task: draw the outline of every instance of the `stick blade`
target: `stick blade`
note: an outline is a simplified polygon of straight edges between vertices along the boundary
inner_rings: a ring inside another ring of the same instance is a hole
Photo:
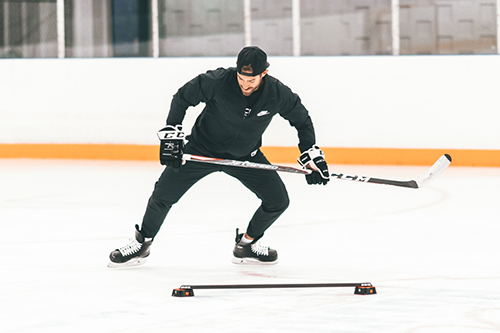
[[[425,173],[416,180],[418,187],[419,188],[436,178],[451,164],[452,159],[450,155],[448,154],[444,154],[428,169],[426,173]]]

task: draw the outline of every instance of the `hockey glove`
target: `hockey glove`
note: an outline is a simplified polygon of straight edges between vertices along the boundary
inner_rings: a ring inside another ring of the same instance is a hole
[[[174,172],[178,172],[181,166],[185,163],[182,158],[183,156],[183,151],[185,143],[184,140],[185,134],[182,130],[182,125],[171,126],[173,125],[168,125],[157,133],[160,140],[160,163],[169,167],[173,167]]]
[[[312,169],[313,171],[310,175],[306,175],[306,179],[308,184],[321,184],[325,185],[329,182],[330,177],[327,164],[324,158],[324,154],[322,150],[317,146],[313,146],[308,150],[303,152],[298,160],[301,166],[308,169]]]

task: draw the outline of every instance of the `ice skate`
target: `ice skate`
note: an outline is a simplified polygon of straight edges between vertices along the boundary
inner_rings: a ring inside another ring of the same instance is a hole
[[[246,243],[240,242],[244,234],[238,234],[239,229],[236,229],[236,237],[235,241],[236,243],[233,252],[233,256],[232,263],[236,264],[259,265],[270,265],[277,264],[278,260],[277,251],[266,246],[262,246],[257,238],[250,243]]]
[[[110,261],[107,266],[111,268],[120,267],[128,267],[141,265],[145,263],[150,253],[150,248],[152,244],[152,239],[145,239],[141,233],[137,224],[136,226],[135,239],[131,239],[130,243],[122,247],[111,252],[109,257]]]

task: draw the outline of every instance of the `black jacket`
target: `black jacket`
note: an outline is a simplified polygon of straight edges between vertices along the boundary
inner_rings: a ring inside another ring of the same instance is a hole
[[[302,153],[316,143],[313,125],[308,112],[302,104],[299,97],[286,86],[274,77],[267,75],[263,78],[263,84],[260,98],[255,103],[250,113],[245,114],[247,101],[239,86],[235,68],[221,68],[199,75],[179,89],[173,98],[170,111],[167,120],[168,125],[182,124],[187,108],[203,102],[207,104],[198,117],[188,139],[190,145],[194,145],[199,152],[213,157],[228,158],[244,158],[261,147],[262,135],[270,123],[274,115],[279,114],[298,130],[299,148]]]

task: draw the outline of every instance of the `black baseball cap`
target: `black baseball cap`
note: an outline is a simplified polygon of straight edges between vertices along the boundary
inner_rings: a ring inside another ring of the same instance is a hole
[[[266,70],[270,65],[267,61],[267,54],[263,50],[256,46],[249,46],[245,47],[239,52],[237,60],[237,72],[242,75],[249,76],[255,76],[260,74]]]

